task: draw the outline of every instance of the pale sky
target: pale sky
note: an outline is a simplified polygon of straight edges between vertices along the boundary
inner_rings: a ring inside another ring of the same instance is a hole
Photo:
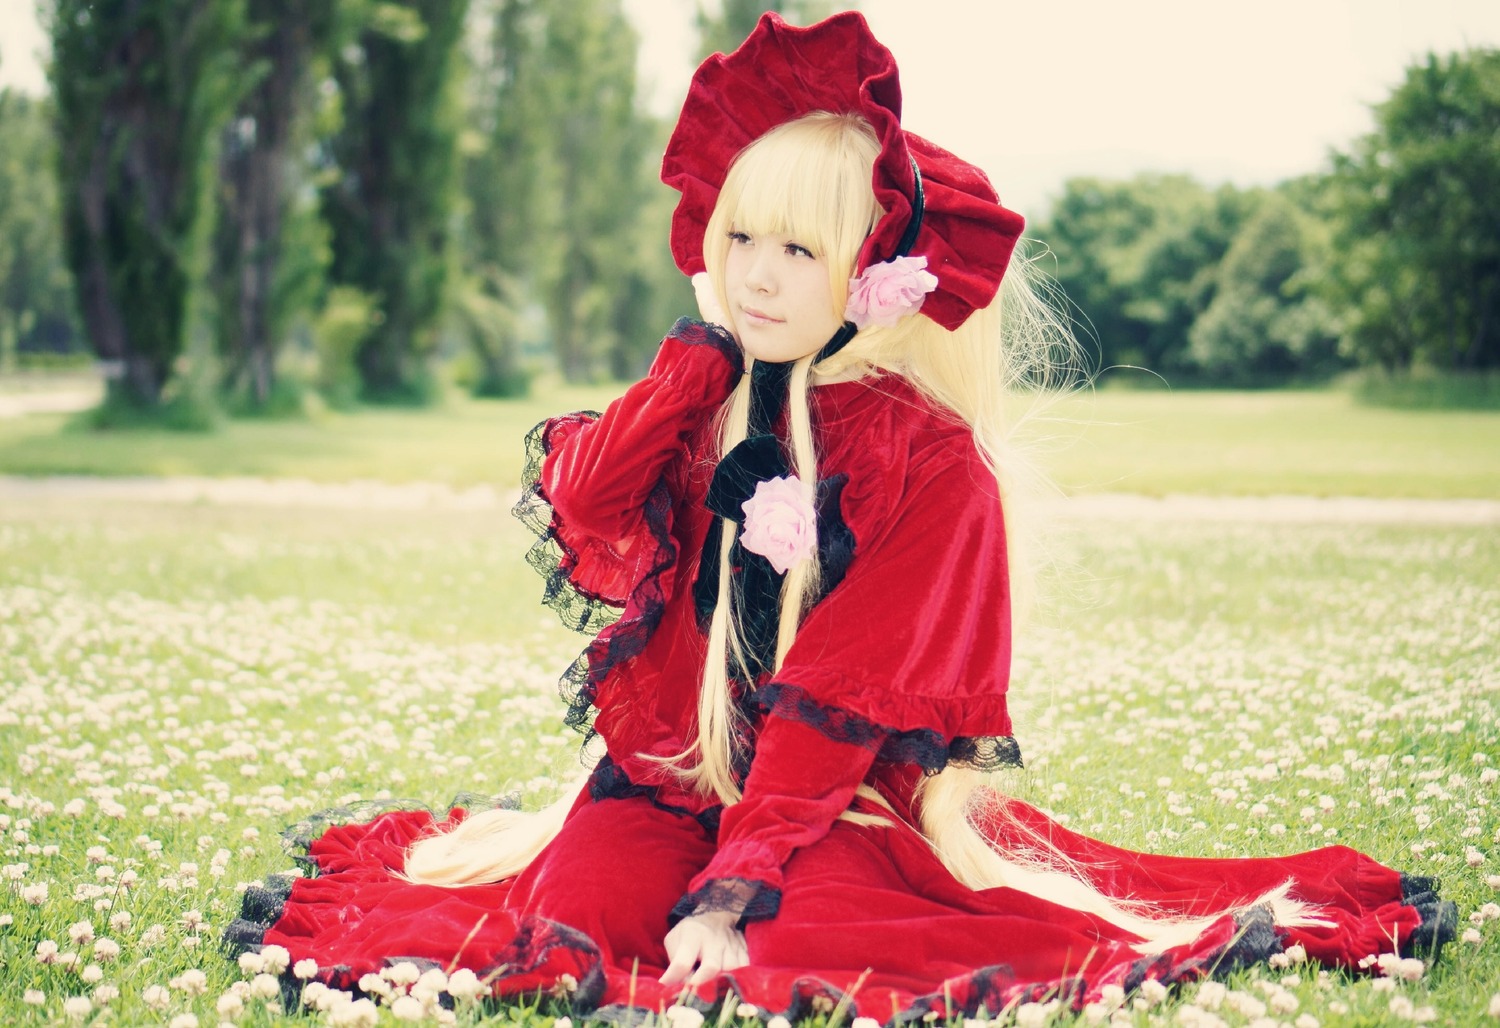
[[[1258,0],[1255,4],[1181,0],[865,0],[860,5],[876,34],[898,58],[905,97],[904,125],[986,169],[1007,205],[1038,218],[1066,178],[1079,175],[1125,177],[1141,171],[1186,172],[1210,183],[1267,184],[1324,166],[1330,147],[1343,147],[1371,126],[1369,105],[1386,97],[1408,63],[1429,50],[1444,52],[1469,46],[1500,46],[1500,3],[1495,0]],[[640,71],[658,113],[674,113],[691,72],[693,0],[623,0],[643,38]],[[0,0],[0,83],[36,92],[45,88],[38,56],[46,44],[35,20],[33,0]]]

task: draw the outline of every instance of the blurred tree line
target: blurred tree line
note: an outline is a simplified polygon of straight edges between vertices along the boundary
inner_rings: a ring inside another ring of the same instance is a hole
[[[1088,334],[1098,341],[1103,366],[1139,365],[1179,382],[1246,387],[1321,380],[1346,367],[1361,366],[1398,374],[1419,366],[1453,373],[1500,369],[1500,51],[1491,49],[1425,58],[1374,112],[1375,129],[1332,158],[1332,169],[1259,189],[1209,188],[1184,176],[1142,175],[1127,181],[1070,180],[1045,221],[1030,230],[1056,254],[1055,276]]]
[[[674,195],[655,181],[669,125],[645,112],[636,84],[637,37],[616,0],[45,0],[53,51],[52,95],[38,100],[0,90],[0,368],[22,357],[88,351],[107,361],[114,410],[280,412],[315,391],[333,403],[425,403],[437,394],[437,357],[478,395],[513,396],[549,361],[571,380],[634,376],[645,367],[665,326],[694,304],[665,244]],[[1375,111],[1375,129],[1333,158],[1331,169],[1264,189],[1210,188],[1182,176],[1145,175],[1126,181],[1070,180],[1033,234],[1056,253],[1056,276],[1108,365],[1141,365],[1179,382],[1248,386],[1323,378],[1345,367],[1490,369],[1500,365],[1500,52],[1478,50],[1427,59]],[[697,6],[698,56],[736,46],[766,8],[807,23],[842,5],[817,0],[725,1]]]

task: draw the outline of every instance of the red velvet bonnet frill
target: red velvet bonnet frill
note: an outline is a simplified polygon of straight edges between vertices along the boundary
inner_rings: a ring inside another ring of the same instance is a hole
[[[900,126],[901,92],[894,56],[873,35],[859,12],[843,12],[807,28],[791,26],[773,12],[767,12],[744,43],[731,54],[713,54],[697,69],[663,160],[662,180],[682,193],[672,222],[671,245],[676,265],[689,276],[705,270],[702,238],[728,171],[739,152],[770,129],[814,111],[860,114],[872,127],[882,146],[873,171],[874,194],[885,212],[862,247],[854,273],[895,256],[911,221],[918,183],[912,162],[921,173],[921,228],[907,253],[928,258],[927,270],[938,277],[938,287],[925,301],[920,312],[951,331],[994,299],[1025,219],[1002,206],[983,171]]]

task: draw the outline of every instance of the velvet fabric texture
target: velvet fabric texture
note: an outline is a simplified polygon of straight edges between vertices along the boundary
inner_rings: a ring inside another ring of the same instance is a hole
[[[253,889],[231,937],[243,945],[275,943],[319,963],[323,980],[345,986],[399,958],[475,969],[501,997],[543,992],[569,996],[580,1011],[660,1010],[680,996],[655,982],[667,963],[662,940],[675,918],[718,909],[740,915],[751,963],[691,992],[688,1001],[707,1005],[731,993],[769,1013],[812,1014],[846,997],[849,1013],[901,1024],[936,1010],[943,1018],[1054,995],[1082,1005],[1109,987],[1194,979],[1301,943],[1313,958],[1345,968],[1381,951],[1431,949],[1454,933],[1454,908],[1367,857],[1341,846],[1273,860],[1180,858],[1134,853],[1073,833],[1027,805],[993,796],[986,834],[1006,854],[1044,853],[1046,839],[1104,894],[1214,920],[1193,942],[1147,957],[1130,934],[1094,916],[1008,888],[968,890],[949,873],[916,828],[915,788],[938,754],[971,754],[973,739],[1008,740],[1009,601],[1002,511],[994,480],[964,426],[893,377],[815,387],[811,403],[823,474],[843,476],[842,509],[854,550],[845,575],[810,612],[782,668],[757,683],[738,683],[750,750],[742,801],[726,809],[688,789],[657,759],[681,754],[695,736],[697,690],[705,648],[690,585],[710,515],[702,506],[715,465],[708,424],[740,373],[722,338],[697,322],[680,322],[647,377],[598,417],[558,419],[545,430],[549,443],[536,488],[552,505],[548,531],[567,558],[557,569],[628,617],[640,645],[618,662],[599,655],[589,693],[607,756],[575,801],[560,833],[516,879],[460,889],[414,885],[398,877],[407,845],[432,827],[431,815],[406,810],[329,830],[308,847],[317,876],[295,881],[284,898]],[[1287,929],[1247,903],[1287,882],[1327,925]],[[864,827],[838,817],[848,809],[888,815],[888,825]],[[854,798],[862,783],[877,791],[885,805]]]
[[[769,11],[742,45],[729,55],[713,54],[697,69],[663,160],[662,180],[682,193],[672,224],[671,247],[678,267],[689,275],[704,271],[702,238],[731,163],[742,149],[774,127],[815,111],[858,114],[871,124],[882,147],[871,176],[876,200],[885,212],[863,244],[854,272],[896,256],[911,220],[918,184],[914,166],[920,171],[923,210],[920,229],[907,254],[928,258],[927,270],[938,278],[938,289],[926,297],[919,313],[952,330],[993,300],[1025,220],[1003,206],[982,170],[900,126],[901,91],[894,57],[871,33],[861,14],[845,11],[807,28],[791,26]]]

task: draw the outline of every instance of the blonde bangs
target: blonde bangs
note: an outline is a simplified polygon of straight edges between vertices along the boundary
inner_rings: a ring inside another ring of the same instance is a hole
[[[815,112],[775,128],[747,147],[732,165],[705,233],[704,260],[723,302],[723,266],[731,229],[753,234],[785,234],[826,262],[835,303],[840,313],[860,247],[882,213],[873,195],[872,170],[880,146],[867,122],[857,116]]]

